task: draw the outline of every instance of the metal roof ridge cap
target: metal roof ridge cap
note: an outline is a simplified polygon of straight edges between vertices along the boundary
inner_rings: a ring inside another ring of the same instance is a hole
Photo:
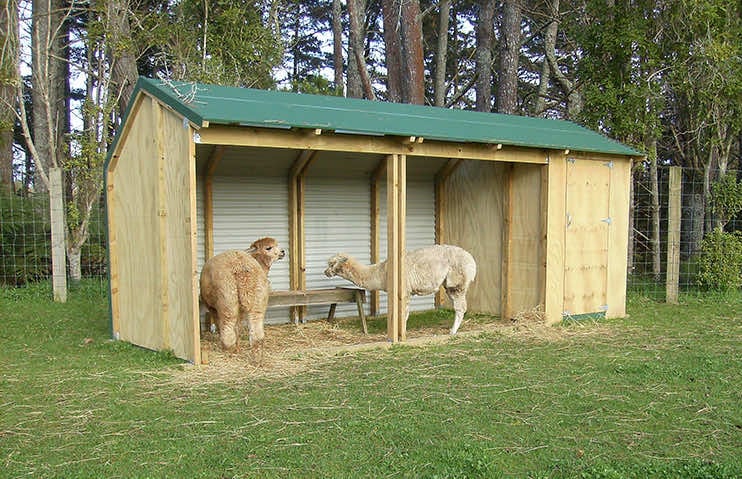
[[[148,93],[187,119],[199,128],[208,126],[209,122],[204,116],[198,113],[180,98],[173,94],[174,84],[171,88],[167,83],[162,80],[152,79],[140,76],[137,82],[137,87],[135,87],[135,93],[140,89]],[[196,82],[180,82],[186,84],[200,85]],[[179,94],[182,92],[174,90]],[[136,98],[133,93],[132,98]]]

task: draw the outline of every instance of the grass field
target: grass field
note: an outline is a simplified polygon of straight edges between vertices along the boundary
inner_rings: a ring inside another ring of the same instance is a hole
[[[725,478],[742,477],[742,296],[691,297],[676,307],[632,296],[628,318],[562,325],[548,335],[527,328],[515,328],[454,339],[444,344],[342,353],[323,357],[298,372],[276,376],[244,375],[205,380],[168,354],[152,352],[109,340],[107,303],[98,287],[81,287],[65,305],[52,304],[47,286],[17,290],[0,290],[0,477],[211,478],[348,478],[352,477],[511,478]]]

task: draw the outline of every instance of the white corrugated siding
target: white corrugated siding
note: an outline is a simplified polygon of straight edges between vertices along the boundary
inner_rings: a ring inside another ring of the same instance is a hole
[[[288,228],[288,186],[286,177],[233,177],[215,176],[213,180],[214,254],[233,249],[246,249],[254,240],[267,236],[274,237],[284,249],[288,250],[289,241]],[[276,290],[289,289],[289,263],[287,257],[273,264],[269,274],[272,288]],[[272,324],[289,322],[288,308],[270,308],[266,315],[266,323]],[[203,256],[202,240],[200,239],[200,255]],[[200,206],[199,213],[204,210]]]
[[[327,260],[336,253],[343,252],[355,257],[358,261],[368,264],[370,260],[370,185],[368,177],[352,178],[335,178],[323,176],[308,176],[305,181],[305,213],[306,277],[307,289],[319,289],[337,286],[353,286],[348,281],[341,278],[327,278],[323,273],[327,265]],[[337,304],[336,317],[358,316],[357,307],[352,304]],[[329,306],[308,307],[307,319],[326,318]],[[366,308],[368,312],[368,302]]]
[[[411,250],[435,244],[435,193],[432,179],[428,180],[408,178],[407,185],[406,231],[405,229],[406,249]],[[387,225],[386,182],[382,181],[380,191],[380,258],[384,260],[387,256]],[[412,297],[410,304],[410,311],[430,310],[435,308],[435,296],[416,296]],[[380,293],[379,307],[380,311],[385,314],[387,310],[387,298],[385,293]]]
[[[198,271],[200,272],[205,261],[204,257],[205,255],[205,248],[204,209],[203,181],[199,177],[196,182],[196,201],[197,223],[197,250],[196,254]]]

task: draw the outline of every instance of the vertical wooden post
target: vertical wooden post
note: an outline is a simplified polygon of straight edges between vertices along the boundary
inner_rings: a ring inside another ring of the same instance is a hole
[[[674,304],[678,304],[679,290],[680,252],[681,211],[682,205],[681,197],[682,187],[682,172],[680,167],[671,167],[669,173],[668,225],[667,250],[666,298],[666,302]]]
[[[510,163],[506,169],[505,188],[503,202],[503,247],[501,273],[502,277],[501,288],[501,315],[502,319],[512,319],[513,312],[512,309],[512,234],[513,220],[513,186],[514,164]]]
[[[52,280],[54,301],[65,303],[67,298],[66,259],[65,236],[64,207],[64,203],[62,179],[62,170],[58,167],[54,167],[49,169],[49,187],[51,232],[52,264]]]
[[[203,173],[204,189],[204,250],[204,259],[207,260],[214,255],[213,218],[213,176],[218,165],[224,155],[225,147],[221,145],[217,145],[213,150],[208,160]]]
[[[403,306],[401,302],[404,293],[402,280],[404,272],[403,260],[404,254],[404,174],[403,170],[405,166],[404,156],[398,155],[389,155],[387,162],[387,220],[388,224],[387,235],[388,250],[387,267],[387,298],[388,302],[387,329],[387,338],[396,343],[400,338],[400,323],[403,319],[402,314]]]
[[[114,339],[119,340],[120,321],[119,296],[120,289],[119,282],[119,256],[117,238],[117,231],[114,213],[115,205],[114,171],[113,169],[114,163],[112,160],[106,175],[106,207],[108,234],[109,278],[110,284],[111,332]]]
[[[308,168],[316,157],[317,150],[303,150],[295,160],[289,172],[289,238],[290,288],[294,290],[302,290],[306,288],[306,261],[304,220],[305,198],[305,176]],[[296,306],[290,308],[291,320],[296,324],[306,316],[306,306]]]
[[[380,181],[382,176],[386,170],[387,162],[387,158],[381,160],[370,178],[370,260],[373,265],[380,261],[380,197]],[[379,291],[371,291],[369,302],[371,316],[376,316],[379,311]]]
[[[158,235],[159,240],[160,282],[160,319],[163,349],[171,349],[171,341],[169,317],[169,287],[168,240],[168,218],[166,182],[165,178],[166,160],[162,105],[155,103],[155,123],[157,131],[156,139],[157,143],[157,209],[159,230]]]
[[[200,286],[199,281],[199,273],[197,265],[197,253],[198,237],[196,185],[197,178],[196,167],[196,147],[194,139],[194,131],[192,127],[188,127],[187,131],[188,143],[188,178],[189,200],[190,204],[189,213],[188,228],[190,237],[191,259],[190,270],[191,268],[191,286],[192,290],[191,305],[191,332],[193,340],[192,347],[192,353],[194,364],[208,364],[208,351],[203,359],[200,338],[200,318],[199,295]]]

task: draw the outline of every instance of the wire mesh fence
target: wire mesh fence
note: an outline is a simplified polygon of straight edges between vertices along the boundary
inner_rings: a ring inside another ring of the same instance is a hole
[[[677,228],[677,276],[675,280],[680,294],[705,294],[710,290],[739,289],[742,278],[742,251],[742,212],[738,211],[728,216],[720,210],[719,197],[737,195],[736,202],[742,201],[742,171],[731,171],[723,172],[716,170],[704,172],[688,168],[678,169],[679,184],[675,190],[677,204],[680,210],[677,224],[670,222],[672,198],[671,167],[659,167],[657,174],[656,189],[653,184],[651,171],[645,170],[635,171],[633,177],[633,196],[630,222],[632,231],[628,259],[628,289],[664,301],[668,285],[668,273],[673,267],[670,251],[673,247],[668,238],[672,238],[673,229]],[[720,191],[715,186],[725,174],[736,184],[736,192]]]
[[[727,218],[716,209],[712,198],[712,187],[722,176],[720,171],[700,172],[688,168],[680,170],[678,259],[680,264],[668,263],[668,251],[673,245],[667,241],[674,224],[669,220],[671,198],[670,167],[658,168],[656,188],[650,171],[639,169],[634,172],[631,217],[631,233],[628,261],[628,290],[664,301],[667,288],[668,271],[678,268],[677,285],[680,294],[702,294],[718,286],[707,282],[709,263],[731,278],[731,288],[739,290],[742,279],[742,241],[742,215],[739,211]],[[51,281],[52,270],[49,210],[49,197],[45,194],[0,192],[0,287],[20,287],[39,282]],[[106,294],[108,279],[104,206],[101,200],[94,208],[90,223],[90,235],[82,250],[81,263],[83,281],[97,286],[102,294]],[[742,171],[726,172],[742,186]],[[726,236],[719,239],[712,233],[722,226]]]
[[[17,193],[2,191],[0,195],[0,287],[22,287],[41,282],[51,282],[52,268],[50,205],[48,194],[24,191]],[[81,266],[82,280],[88,285],[97,285],[101,292],[107,291],[108,272],[107,267],[106,234],[104,216],[104,207],[102,201],[95,205],[91,214],[88,239],[81,250]],[[76,286],[71,284],[71,290]]]

